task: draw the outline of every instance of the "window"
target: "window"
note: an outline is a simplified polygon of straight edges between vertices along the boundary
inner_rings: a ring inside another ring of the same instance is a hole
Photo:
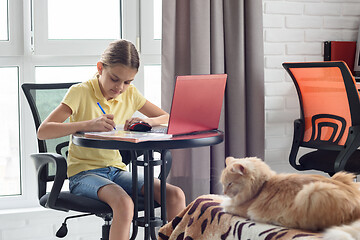
[[[162,24],[162,0],[143,0],[141,3],[141,14],[142,26],[144,26],[148,23],[152,23],[147,28],[141,27],[141,49],[143,69],[144,89],[144,94],[146,98],[157,106],[161,107],[161,46]]]
[[[33,164],[29,156],[37,150],[36,134],[35,127],[29,106],[20,87],[22,83],[27,82],[47,83],[52,82],[81,82],[93,77],[97,71],[96,64],[101,54],[111,41],[122,38],[132,41],[137,47],[140,53],[141,66],[134,82],[137,88],[151,101],[160,106],[161,62],[160,52],[161,40],[161,0],[75,0],[30,0],[26,1],[18,0],[0,0],[0,81],[6,81],[5,87],[0,90],[0,105],[5,112],[8,120],[4,121],[0,126],[3,136],[0,141],[2,148],[0,152],[0,209],[38,206],[37,187]]]
[[[120,2],[117,0],[97,1],[99,0],[54,0],[48,2],[48,39],[117,39],[121,38],[121,30],[120,26],[121,16]]]
[[[123,37],[121,33],[122,19],[121,0],[109,0],[105,1],[101,0],[67,0],[33,1],[34,43],[34,54],[39,55],[99,55],[107,46],[110,41]]]
[[[3,113],[3,119],[7,119],[0,124],[0,130],[1,134],[0,143],[1,148],[0,155],[0,195],[16,195],[21,194],[20,175],[19,133],[19,117],[18,110],[19,112],[18,95],[18,84],[19,80],[18,67],[0,67],[0,84],[7,87],[0,88],[0,107]]]
[[[144,95],[149,101],[158,106],[161,107],[161,92],[158,90],[161,89],[161,65],[145,65],[144,68]]]
[[[144,25],[148,25],[148,27],[141,27],[141,52],[144,54],[160,54],[161,50],[161,15],[162,17],[161,10],[161,0],[155,0],[149,1],[143,0],[141,3],[141,22],[142,26]]]
[[[154,17],[154,22],[153,26],[154,26],[153,38],[156,40],[160,40],[162,36],[162,0],[154,0],[153,11],[154,9],[153,19]]]

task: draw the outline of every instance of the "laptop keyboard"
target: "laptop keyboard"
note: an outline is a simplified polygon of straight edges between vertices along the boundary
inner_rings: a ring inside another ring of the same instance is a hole
[[[157,127],[153,127],[150,132],[157,133],[167,133],[167,127],[163,126],[155,126]]]

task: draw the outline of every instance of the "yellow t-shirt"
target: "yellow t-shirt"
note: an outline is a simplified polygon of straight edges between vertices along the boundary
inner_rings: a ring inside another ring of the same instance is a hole
[[[124,124],[126,120],[132,117],[135,112],[145,105],[146,100],[136,88],[132,85],[129,86],[127,90],[115,98],[107,101],[104,97],[100,89],[98,79],[95,78],[83,83],[80,83],[72,86],[67,93],[62,102],[71,108],[72,114],[70,117],[70,122],[74,122],[90,120],[98,117],[103,114],[97,104],[99,102],[107,114],[108,113],[114,114],[114,121],[117,125]],[[77,146],[72,143],[70,139],[67,162],[68,162],[68,178],[82,171],[112,166],[125,170],[125,165],[118,150],[111,150],[88,148]]]

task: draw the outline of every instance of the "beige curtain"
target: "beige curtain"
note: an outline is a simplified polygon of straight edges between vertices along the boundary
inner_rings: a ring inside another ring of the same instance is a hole
[[[162,107],[169,112],[176,75],[228,73],[228,78],[224,104],[219,129],[225,131],[225,141],[217,146],[192,149],[173,150],[173,165],[168,181],[182,188],[186,194],[188,203],[200,195],[212,193],[222,193],[222,188],[218,180],[225,165],[224,160],[227,156],[243,157],[248,156],[257,156],[263,158],[264,154],[264,83],[262,17],[262,0],[163,0],[162,72]]]

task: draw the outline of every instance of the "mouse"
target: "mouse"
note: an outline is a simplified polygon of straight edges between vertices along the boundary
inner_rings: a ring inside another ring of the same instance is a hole
[[[129,127],[129,130],[132,131],[145,132],[150,131],[152,127],[148,123],[141,121],[137,122],[132,123]]]

